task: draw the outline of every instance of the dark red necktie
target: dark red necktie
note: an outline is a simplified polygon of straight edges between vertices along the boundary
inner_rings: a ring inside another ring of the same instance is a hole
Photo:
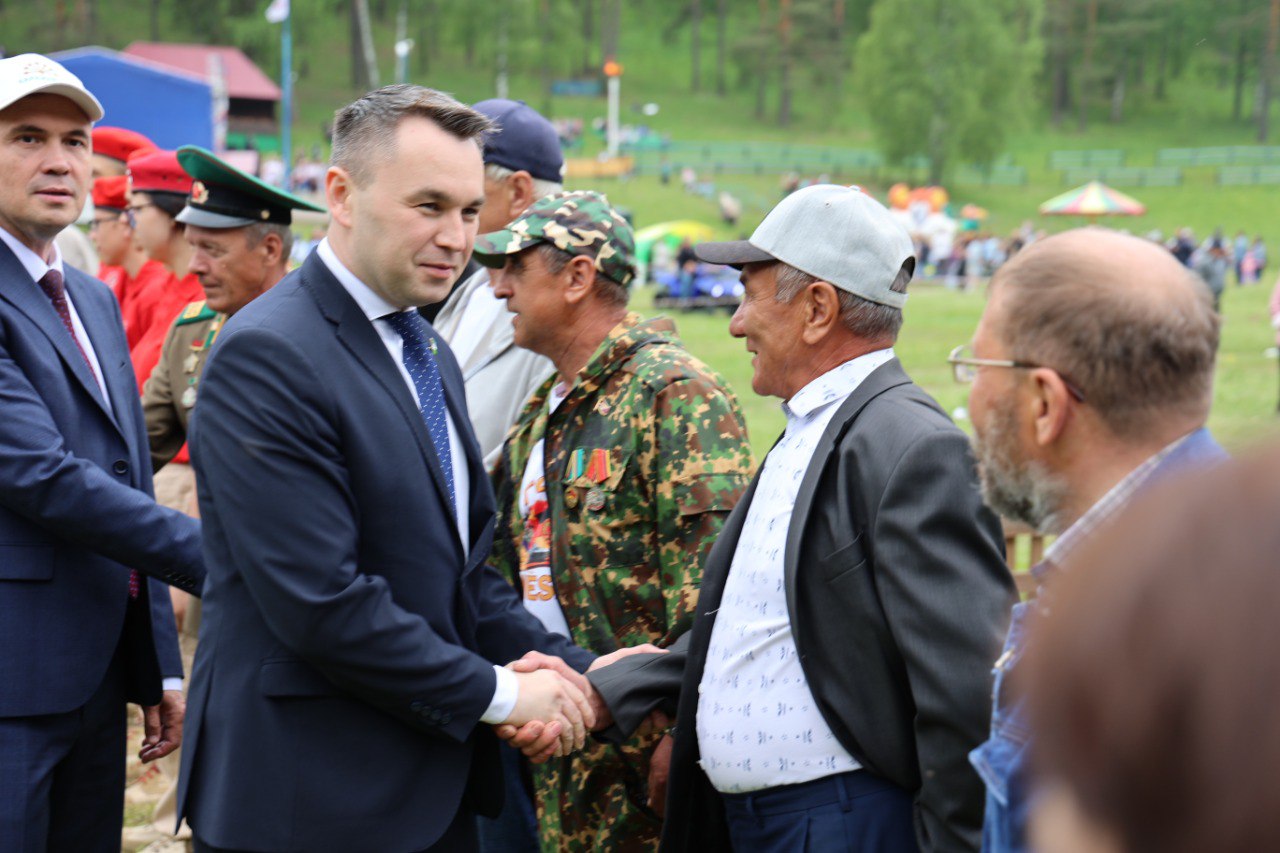
[[[98,377],[93,365],[75,332],[66,295],[63,277],[56,269],[50,268],[39,281],[39,285],[51,301],[63,324],[71,336],[96,382]]]
[[[90,371],[96,382],[98,378],[92,362],[75,332],[66,295],[63,277],[56,269],[50,268],[38,283],[50,300]],[[128,591],[130,599],[137,599],[140,591],[140,576],[136,570],[130,570]]]

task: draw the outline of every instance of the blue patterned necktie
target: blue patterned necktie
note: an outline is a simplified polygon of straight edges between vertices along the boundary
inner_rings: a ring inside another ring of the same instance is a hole
[[[417,312],[412,310],[388,315],[382,318],[400,335],[404,343],[402,359],[417,392],[422,416],[440,462],[448,489],[451,506],[456,512],[456,498],[447,417],[447,410],[440,373],[433,354],[427,343],[426,325]]]

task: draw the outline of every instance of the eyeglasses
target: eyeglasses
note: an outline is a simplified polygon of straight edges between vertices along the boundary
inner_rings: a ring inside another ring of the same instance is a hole
[[[111,223],[119,221],[119,214],[103,217],[96,217],[89,223],[88,228],[91,231]]]
[[[1052,370],[1059,375],[1071,396],[1079,403],[1085,402],[1084,394],[1071,379],[1057,369],[1032,362],[975,358],[971,345],[961,345],[952,350],[947,360],[952,367],[955,381],[961,384],[970,384],[976,379],[978,367],[998,367],[1020,369],[1047,369]]]
[[[148,202],[143,204],[130,206],[126,208],[124,212],[130,228],[136,228],[137,222],[137,211],[157,206],[153,203]]]

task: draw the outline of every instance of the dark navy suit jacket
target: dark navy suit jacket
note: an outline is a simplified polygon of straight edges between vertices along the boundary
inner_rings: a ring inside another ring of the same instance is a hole
[[[117,303],[104,284],[67,266],[65,284],[99,360],[110,401],[109,408],[85,361],[51,303],[7,246],[0,242],[0,719],[68,712],[82,706],[99,685],[123,637],[130,700],[148,704],[160,701],[162,676],[182,675],[173,615],[165,585],[154,579],[145,584],[139,602],[129,605],[129,567],[198,593],[204,575],[198,521],[156,505],[151,496],[151,468],[139,399]]]
[[[302,267],[233,317],[223,329],[204,374],[191,441],[210,570],[188,711],[188,727],[179,798],[197,836],[213,846],[259,850],[422,850],[438,839],[457,814],[466,789],[479,792],[467,804],[483,809],[485,796],[501,798],[495,739],[479,720],[493,697],[494,668],[535,648],[562,656],[581,671],[593,657],[541,628],[506,581],[484,563],[492,539],[495,503],[465,409],[462,377],[444,341],[435,337],[447,403],[465,449],[471,486],[469,547],[464,553],[433,445],[411,393],[374,327],[315,252]]]

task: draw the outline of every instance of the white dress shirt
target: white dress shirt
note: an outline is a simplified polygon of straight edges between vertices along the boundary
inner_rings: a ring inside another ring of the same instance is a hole
[[[696,730],[703,769],[718,792],[735,793],[800,783],[857,769],[861,766],[837,740],[818,709],[799,660],[786,599],[784,560],[787,535],[800,486],[823,432],[841,404],[869,374],[895,356],[891,348],[853,358],[810,382],[782,406],[787,419],[785,434],[767,456],[739,538],[712,633],[698,699]]]
[[[381,318],[410,309],[401,309],[389,303],[354,275],[338,258],[326,237],[317,247],[316,251],[320,259],[357,304],[377,333],[416,403],[420,404],[416,387],[403,361],[404,341],[398,332]],[[455,515],[464,555],[469,551],[469,521],[470,483],[466,456],[452,412],[446,412],[455,491]],[[504,721],[515,706],[518,689],[517,679],[513,673],[496,665],[497,682],[494,697],[480,721],[492,724]]]
[[[56,243],[51,244],[54,256],[52,264],[46,264],[44,260],[5,229],[0,226],[0,238],[14,254],[30,276],[37,291],[43,299],[49,299],[38,283],[50,269],[54,269],[66,279],[61,253]],[[92,343],[79,316],[74,302],[69,291],[66,291],[66,298],[76,338],[92,366],[94,376],[108,410],[112,411],[112,404],[106,388],[102,370]]]

